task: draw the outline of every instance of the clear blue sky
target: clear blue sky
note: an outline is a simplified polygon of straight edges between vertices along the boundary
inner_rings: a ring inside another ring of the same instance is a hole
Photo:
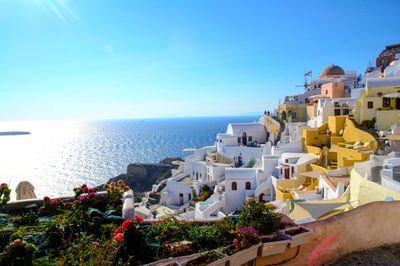
[[[400,28],[397,12],[400,8],[400,1],[254,1],[214,0],[168,1],[50,0],[0,0],[0,120],[95,119],[176,116],[229,115],[273,109],[284,96],[294,94],[303,90],[294,86],[303,82],[303,71],[311,69],[316,77],[327,64],[335,63],[347,70],[364,71],[369,61],[374,62],[376,56],[386,44],[400,43]]]

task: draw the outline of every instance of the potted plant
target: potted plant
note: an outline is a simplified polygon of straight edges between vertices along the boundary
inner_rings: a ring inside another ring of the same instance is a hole
[[[291,241],[290,243],[290,247],[294,247],[307,243],[311,237],[314,233],[314,231],[305,227],[301,226],[297,226],[289,228],[280,231],[279,233],[284,237],[286,236]]]
[[[229,257],[225,254],[217,250],[212,250],[214,251],[210,251],[203,254],[197,258],[192,260],[187,263],[187,266],[203,266],[201,265],[207,266],[205,265],[214,266],[225,266],[228,261],[229,261]]]
[[[261,244],[259,241],[258,231],[252,228],[242,227],[237,229],[236,233],[236,237],[233,241],[233,244],[225,249],[224,253],[230,256],[229,258],[230,266],[238,266],[255,259],[258,253],[258,249]]]
[[[272,255],[284,253],[285,251],[288,247],[290,243],[290,241],[289,237],[283,234],[273,233],[273,234],[259,237],[262,243],[263,244],[259,247],[258,254],[261,257],[271,256]]]

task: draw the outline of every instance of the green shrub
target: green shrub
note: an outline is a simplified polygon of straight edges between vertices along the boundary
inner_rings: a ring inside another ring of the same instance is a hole
[[[245,204],[241,206],[240,210],[240,214],[238,220],[238,224],[243,227],[250,227],[255,229],[261,234],[267,234],[278,231],[280,225],[281,215],[277,213],[275,213],[268,207],[263,203],[258,203],[253,199],[249,199]]]

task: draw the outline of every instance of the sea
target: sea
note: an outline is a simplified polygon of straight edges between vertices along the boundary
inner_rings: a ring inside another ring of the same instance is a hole
[[[127,166],[131,163],[155,163],[167,157],[179,157],[183,158],[190,154],[183,149],[197,148],[214,145],[216,134],[225,132],[229,122],[251,122],[258,121],[259,116],[230,116],[228,117],[209,117],[187,118],[113,120],[91,121],[58,121],[0,122],[0,132],[7,131],[28,131],[32,134],[24,135],[0,136],[0,183],[8,183],[13,190],[20,181],[30,181],[35,188],[35,192],[38,197],[51,196],[70,195],[73,188],[85,183],[91,186],[103,185],[110,178],[126,172]],[[11,199],[15,199],[14,192]]]

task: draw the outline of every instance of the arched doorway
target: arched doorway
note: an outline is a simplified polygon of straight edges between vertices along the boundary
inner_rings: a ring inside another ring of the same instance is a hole
[[[281,120],[283,121],[287,121],[286,114],[286,113],[284,110],[281,114]]]
[[[265,202],[264,198],[265,194],[263,193],[262,192],[259,196],[258,200],[260,201],[258,202],[264,203]]]

